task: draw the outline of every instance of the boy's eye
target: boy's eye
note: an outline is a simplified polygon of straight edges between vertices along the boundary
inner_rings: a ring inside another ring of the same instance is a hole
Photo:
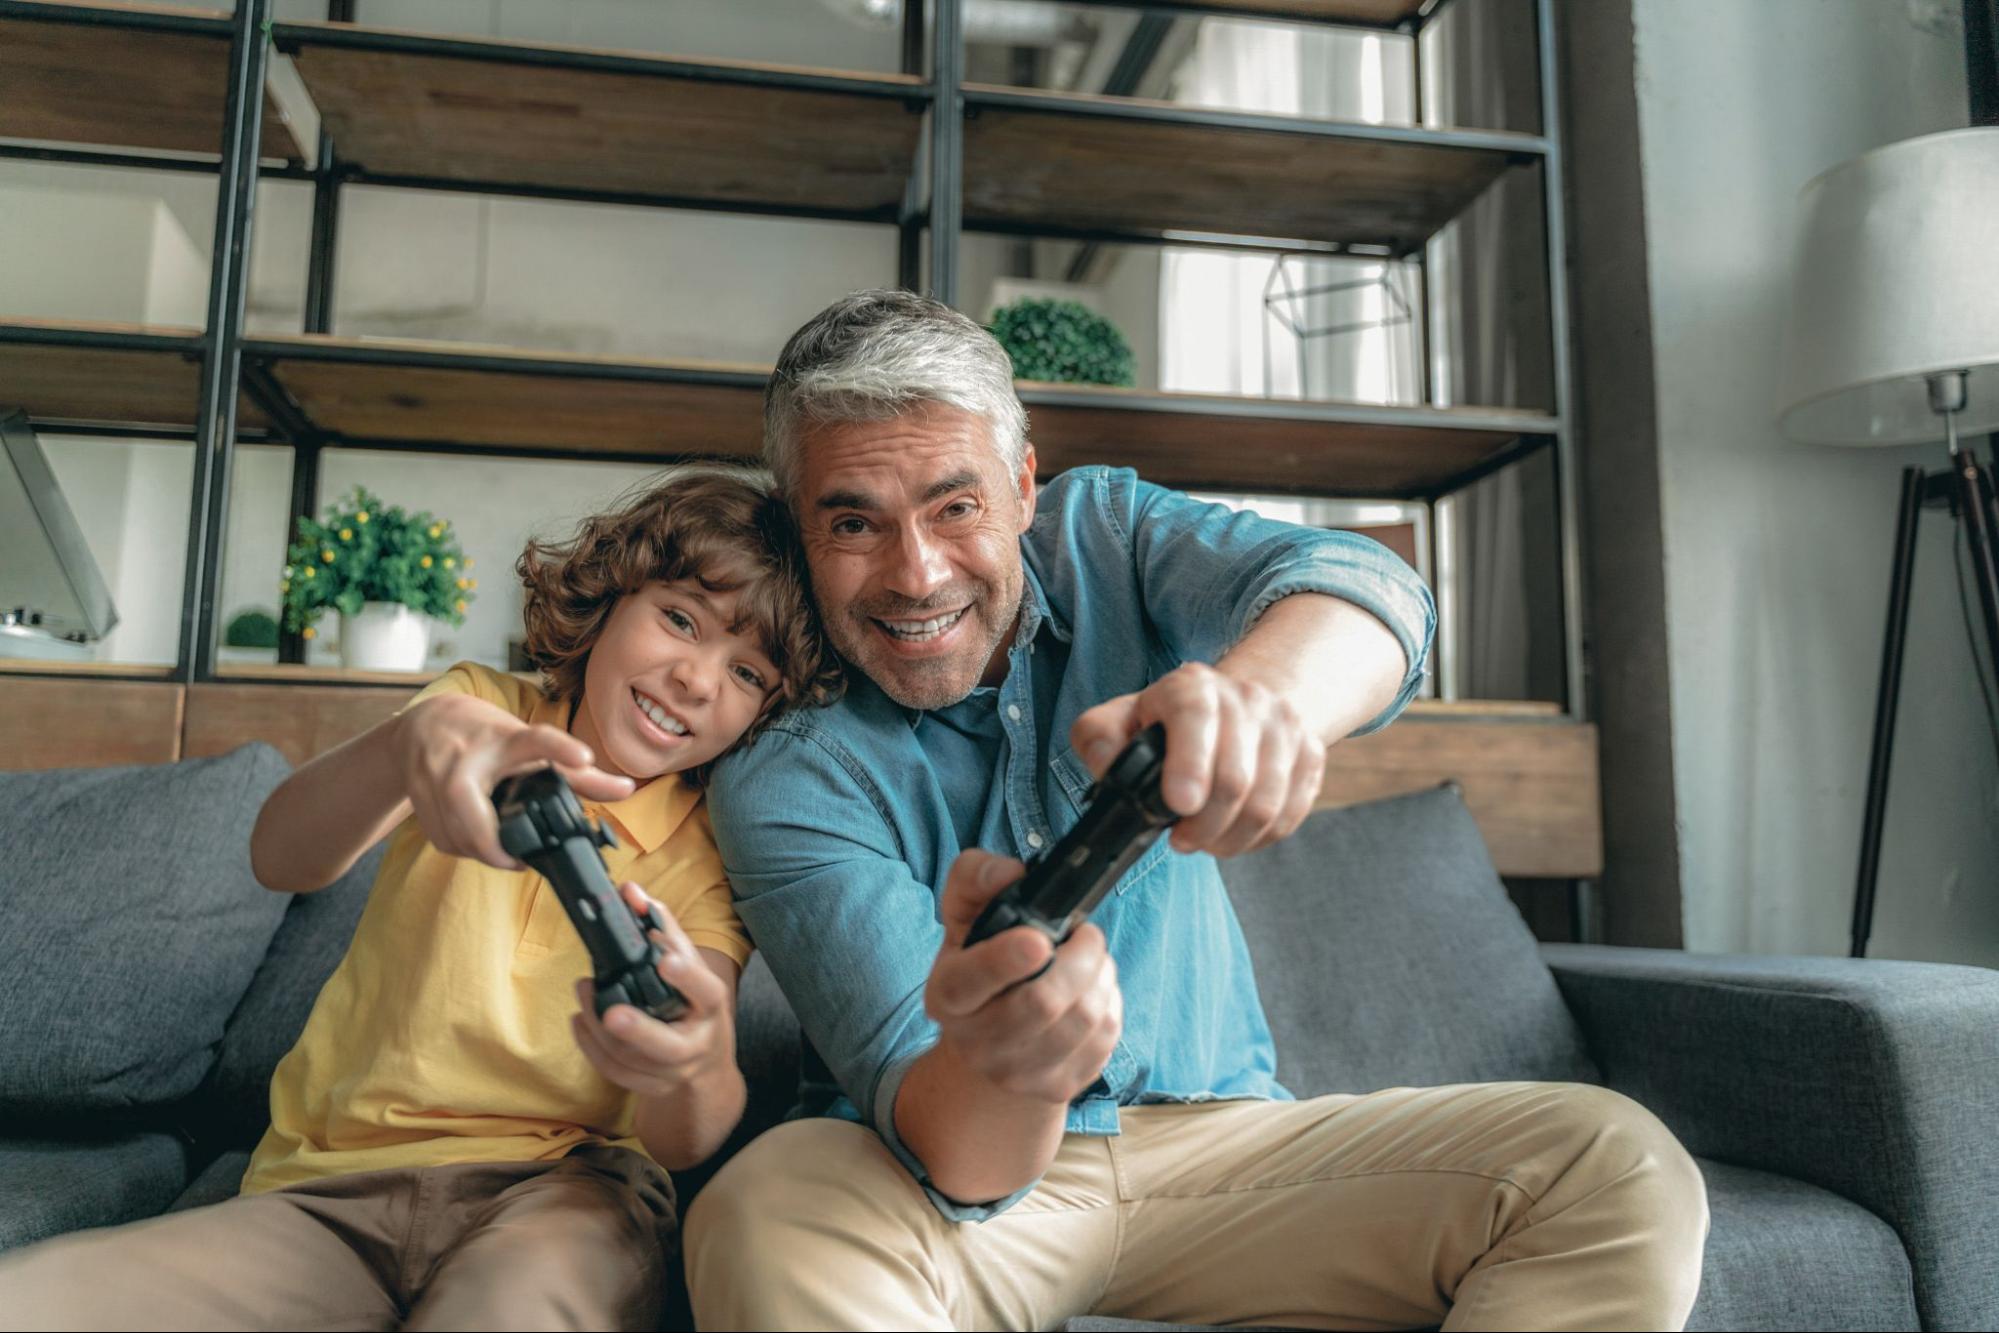
[[[690,617],[675,608],[666,608],[665,613],[666,618],[677,628],[690,633],[694,631],[694,625]]]
[[[745,684],[760,692],[765,688],[764,677],[752,667],[739,665],[735,669],[738,676]]]

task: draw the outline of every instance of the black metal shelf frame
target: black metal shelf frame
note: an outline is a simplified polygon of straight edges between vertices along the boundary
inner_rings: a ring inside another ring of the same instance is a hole
[[[0,16],[229,36],[230,54],[224,141],[214,157],[0,142],[0,157],[151,169],[215,172],[219,181],[207,324],[199,336],[14,329],[0,335],[16,341],[177,351],[201,362],[201,386],[194,427],[97,421],[45,421],[48,430],[192,440],[198,449],[176,680],[215,680],[216,598],[235,443],[281,442],[294,448],[291,515],[309,514],[316,503],[320,453],[330,447],[523,457],[632,459],[630,454],[488,445],[465,441],[352,438],[317,427],[269,373],[273,360],[327,360],[747,386],[757,375],[686,367],[602,366],[553,358],[487,357],[475,352],[263,344],[242,331],[256,182],[261,178],[308,181],[314,189],[304,332],[331,333],[341,189],[351,184],[889,224],[899,228],[898,279],[955,304],[962,232],[1022,233],[1094,243],[1189,244],[1236,249],[1372,254],[1377,248],[1207,233],[1152,234],[1040,225],[963,223],[964,121],[988,106],[1504,153],[1510,165],[1539,165],[1543,181],[1555,410],[1524,425],[1514,416],[1287,401],[1219,406],[1168,393],[1127,395],[1119,401],[1131,410],[1309,417],[1333,424],[1405,424],[1520,431],[1513,445],[1419,499],[1433,500],[1551,446],[1558,475],[1567,715],[1578,721],[1589,715],[1581,615],[1577,487],[1566,288],[1562,166],[1553,0],[1535,0],[1541,104],[1541,133],[1356,125],[1220,110],[1077,101],[1054,109],[1036,94],[964,88],[963,0],[936,0],[928,32],[922,3],[905,6],[903,72],[920,76],[927,49],[931,74],[923,84],[886,84],[875,78],[486,43],[391,32],[271,23],[270,0],[238,0],[234,15],[215,17],[0,0]],[[316,167],[258,159],[263,77],[270,49],[294,52],[306,43],[744,84],[825,90],[895,99],[927,118],[906,194],[894,209],[860,211],[375,173],[339,158],[339,144],[322,128]],[[1080,1],[1164,13],[1260,17],[1200,0]],[[1418,33],[1449,0],[1434,0],[1412,20],[1390,25],[1323,19],[1324,24]],[[272,419],[268,432],[236,429],[239,388]],[[352,23],[352,0],[329,0],[329,20]],[[1064,402],[1064,390],[1027,390],[1030,402]],[[930,240],[928,266],[919,263],[923,236]]]

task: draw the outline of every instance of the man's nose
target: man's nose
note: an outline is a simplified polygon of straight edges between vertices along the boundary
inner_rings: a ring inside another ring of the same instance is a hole
[[[888,590],[914,602],[926,599],[949,582],[951,575],[943,544],[935,540],[919,527],[911,526],[903,529],[893,549],[890,566],[884,581]]]

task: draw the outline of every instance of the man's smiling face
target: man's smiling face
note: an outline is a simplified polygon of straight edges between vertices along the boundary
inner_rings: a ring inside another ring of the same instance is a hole
[[[816,597],[828,635],[840,653],[904,706],[931,710],[959,701],[978,685],[1001,679],[1024,585],[1019,540],[1032,518],[1034,455],[1029,448],[1021,474],[1010,476],[982,417],[933,402],[891,419],[813,426],[799,442],[795,506]]]

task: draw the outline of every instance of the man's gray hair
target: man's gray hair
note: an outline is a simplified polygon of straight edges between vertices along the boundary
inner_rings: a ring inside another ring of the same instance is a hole
[[[944,403],[984,419],[991,441],[1011,476],[1025,463],[1027,415],[1014,389],[1011,358],[986,329],[952,307],[906,290],[868,290],[851,294],[827,307],[798,330],[785,345],[764,398],[764,460],[786,496],[796,492],[799,439],[813,425],[890,419],[925,403]]]

